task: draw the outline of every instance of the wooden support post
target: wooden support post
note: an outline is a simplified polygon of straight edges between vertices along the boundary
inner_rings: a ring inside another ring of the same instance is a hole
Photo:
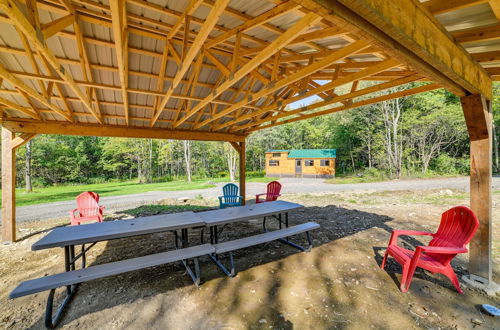
[[[15,205],[15,189],[16,167],[15,149],[13,147],[13,140],[15,136],[13,132],[5,128],[2,128],[2,241],[5,243],[16,241]]]
[[[240,171],[239,175],[239,179],[240,193],[242,197],[243,195],[242,205],[246,205],[246,142],[239,142],[239,148],[240,146],[239,155],[239,171]]]
[[[491,104],[483,95],[477,94],[461,97],[462,106],[471,142],[470,149],[470,202],[471,208],[478,218],[480,223],[478,230],[470,243],[469,271],[471,275],[471,280],[475,280],[483,283],[487,285],[492,282],[492,260],[491,256],[492,242],[492,201],[491,194],[492,172],[492,140],[491,129],[492,121]]]

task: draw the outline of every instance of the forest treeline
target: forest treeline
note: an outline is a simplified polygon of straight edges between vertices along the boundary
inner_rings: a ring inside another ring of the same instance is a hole
[[[469,142],[465,123],[459,101],[455,96],[443,90],[437,90],[428,93],[406,97],[360,108],[287,124],[253,133],[247,140],[247,174],[252,175],[262,175],[265,165],[265,151],[269,149],[337,148],[337,159],[336,166],[338,174],[358,174],[397,177],[408,175],[453,174],[469,174]],[[237,174],[237,154],[228,143],[218,142],[187,141],[40,135],[18,151],[17,173],[19,186],[29,183],[30,177],[33,185],[42,186],[69,183],[89,183],[135,179],[141,182],[155,182],[182,179],[188,180],[226,176],[233,180]],[[494,170],[498,171],[498,133],[494,145]],[[500,125],[500,118],[498,102],[494,102],[495,125]],[[495,94],[498,98],[500,87],[495,85]]]

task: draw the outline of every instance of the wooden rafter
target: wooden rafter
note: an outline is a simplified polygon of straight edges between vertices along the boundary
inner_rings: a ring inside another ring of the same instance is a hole
[[[110,4],[113,27],[114,40],[116,45],[115,50],[117,59],[119,76],[121,84],[122,96],[124,104],[125,120],[127,126],[129,122],[128,94],[127,92],[128,84],[128,34],[126,29],[127,27],[126,2],[119,0],[110,0]]]
[[[368,105],[406,96],[417,94],[436,89],[443,88],[438,84],[429,84],[426,85],[393,93],[356,102],[350,104],[323,110],[317,112],[300,115],[302,116],[277,122],[278,119],[297,114],[292,112],[288,113],[288,112],[271,117],[265,118],[258,122],[252,124],[251,126],[256,126],[269,121],[277,121],[275,122],[267,125],[252,128],[245,131],[245,133],[250,133],[254,131],[272,127],[301,120],[308,119],[332,113]],[[245,129],[243,126],[241,129]]]
[[[321,14],[325,18],[341,27],[369,37],[378,44],[383,46],[390,56],[422,72],[422,74],[440,83],[446,88],[458,95],[464,95],[468,92],[474,93],[479,91],[491,98],[491,81],[486,71],[477,64],[444,30],[435,18],[416,1],[352,0],[342,0],[327,2],[322,2],[311,0],[300,1],[303,7]],[[401,15],[405,15],[404,19]]]
[[[240,25],[235,28],[224,33],[215,38],[206,44],[206,49],[213,47],[226,40],[232,37],[236,36],[237,33],[242,33],[253,28],[260,26],[271,20],[281,16],[285,14],[298,8],[298,5],[291,2],[284,2],[283,4],[279,5],[260,15],[252,19],[248,20],[244,23]]]
[[[296,82],[329,65],[333,62],[340,60],[355,53],[360,50],[368,46],[368,44],[362,41],[358,41],[353,44],[342,49],[321,60],[310,65],[289,76],[286,77],[276,82],[256,93],[250,98],[244,99],[221,112],[216,115],[209,118],[204,122],[196,126],[195,129],[203,126],[214,120],[219,119],[237,109],[246,105],[252,101],[255,101],[262,97],[274,92],[284,87]],[[217,129],[224,127],[223,125],[218,125]]]
[[[0,104],[4,105],[8,108],[18,111],[34,119],[41,119],[38,113],[37,113],[32,109],[18,105],[19,104],[10,101],[1,97],[0,98]]]
[[[170,87],[167,91],[163,99],[159,105],[154,116],[151,121],[151,128],[155,124],[171,96],[174,90],[178,85],[191,64],[193,60],[203,45],[219,18],[222,14],[224,9],[230,0],[219,0],[209,13],[204,24],[201,28],[189,50],[186,54],[185,57],[174,78]]]
[[[69,121],[73,121],[70,115],[56,106],[51,103],[45,98],[33,89],[17,78],[9,72],[8,72],[4,66],[0,64],[0,75],[3,79],[8,81],[16,88],[22,91],[31,97],[32,97]]]
[[[265,48],[265,49],[232,75],[230,78],[225,81],[218,87],[212,91],[212,93],[199,103],[192,109],[187,112],[185,116],[174,123],[174,128],[179,126],[193,115],[199,111],[218,96],[266,60],[279,50],[284,47],[296,36],[320,20],[320,17],[313,13],[309,13],[297,22],[294,26],[289,29]]]
[[[10,19],[15,26],[20,29],[35,47],[38,52],[45,58],[73,92],[80,98],[85,106],[94,116],[98,122],[102,124],[102,120],[92,107],[89,101],[75,83],[73,78],[71,76],[58,61],[43,39],[39,39],[39,35],[23,13],[19,9],[14,1],[10,0],[0,0],[0,8]]]
[[[47,39],[53,36],[75,22],[75,15],[73,14],[69,14],[67,15],[62,17],[50,23],[41,26],[42,32],[45,39]]]

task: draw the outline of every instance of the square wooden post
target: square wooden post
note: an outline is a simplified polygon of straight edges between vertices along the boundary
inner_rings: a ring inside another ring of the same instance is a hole
[[[2,240],[4,243],[16,241],[15,196],[16,161],[15,148],[13,147],[14,133],[5,128],[2,127]]]
[[[491,104],[483,95],[477,94],[461,97],[462,106],[470,138],[470,204],[480,223],[478,230],[470,243],[469,268],[471,279],[481,282],[487,285],[492,282],[492,260],[491,256],[492,234],[492,201],[491,194],[492,172],[492,138],[491,133],[492,121]]]
[[[239,145],[240,148],[239,153],[239,177],[240,193],[242,197],[243,195],[242,205],[246,205],[246,142],[240,142]]]

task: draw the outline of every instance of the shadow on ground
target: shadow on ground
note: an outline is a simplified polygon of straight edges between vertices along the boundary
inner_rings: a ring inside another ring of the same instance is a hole
[[[402,296],[398,289],[401,268],[390,259],[387,264],[388,276],[378,268],[392,228],[387,223],[395,219],[382,215],[329,205],[322,207],[314,206],[290,213],[290,225],[311,221],[317,221],[322,227],[312,233],[315,248],[309,253],[302,253],[286,245],[276,242],[236,251],[234,255],[238,276],[228,279],[206,256],[201,259],[202,285],[198,290],[193,284],[180,263],[168,264],[83,283],[60,325],[86,324],[89,328],[111,325],[121,328],[172,328],[173,323],[182,328],[268,328],[287,329],[314,328],[318,329],[360,327],[387,328],[386,321],[378,315],[380,308],[389,309],[395,322],[415,322],[413,314],[428,312],[417,310],[408,313],[408,306],[399,302]],[[90,266],[174,249],[174,237],[171,232],[107,241],[103,249],[95,250]],[[431,294],[429,287],[437,284],[448,300],[455,296],[452,286],[443,279],[428,276],[422,270],[414,276],[425,281],[412,284],[413,303],[424,304]],[[262,233],[262,218],[230,225],[223,230],[220,241],[224,241]],[[200,228],[189,232],[190,245],[200,244]],[[423,242],[403,236],[404,244],[415,246]],[[306,245],[305,234],[293,238],[298,244]],[[43,328],[43,318],[39,318],[30,328]],[[278,228],[276,221],[268,220],[268,227]],[[431,318],[423,319],[416,324],[432,323]],[[112,315],[119,305],[122,315]],[[59,301],[65,291],[59,288]]]

